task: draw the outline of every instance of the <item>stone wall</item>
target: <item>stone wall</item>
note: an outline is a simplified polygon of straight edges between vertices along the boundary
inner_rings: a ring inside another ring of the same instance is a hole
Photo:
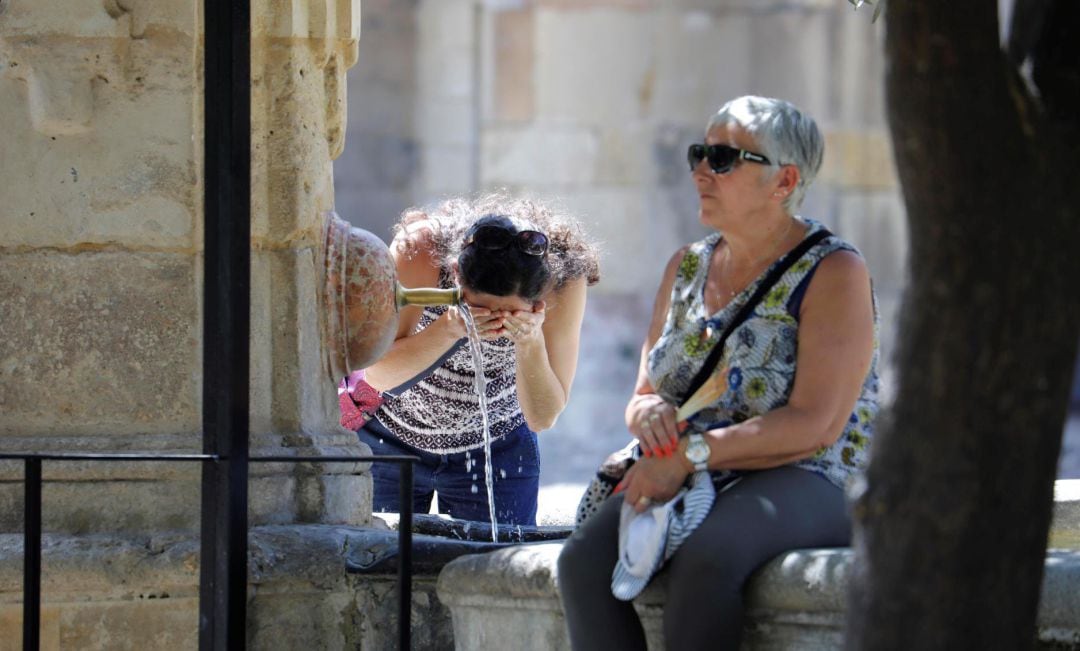
[[[200,3],[195,0],[70,2],[43,0],[0,4],[0,110],[8,121],[0,136],[0,224],[0,451],[67,452],[128,451],[201,452],[203,115]],[[333,207],[332,158],[342,152],[346,114],[345,71],[356,61],[359,11],[355,0],[265,0],[253,8],[253,45],[251,446],[253,454],[361,452],[355,439],[336,425],[336,398],[325,370],[315,304],[315,252],[321,213]],[[124,463],[100,464],[46,463],[45,529],[74,532],[198,527],[198,467]],[[312,468],[278,464],[252,467],[252,522],[326,521],[365,522],[367,485],[354,467]],[[21,466],[0,464],[0,531],[21,529]]]
[[[198,452],[202,451],[203,124],[201,0],[5,0],[0,5],[0,174],[0,362],[0,452]],[[338,425],[334,383],[327,373],[318,321],[316,264],[322,213],[333,208],[332,159],[343,151],[346,114],[345,73],[357,59],[359,0],[260,0],[252,6],[251,454],[256,455],[364,454],[369,450]],[[193,648],[198,636],[198,548],[200,469],[197,464],[49,462],[44,462],[43,637],[46,648]],[[297,648],[273,627],[289,618],[334,640],[346,635],[339,624],[349,607],[376,612],[381,596],[356,605],[362,590],[339,577],[325,585],[309,575],[332,570],[320,546],[333,548],[333,536],[299,526],[298,543],[282,548],[253,532],[251,634],[256,647]],[[370,478],[362,464],[274,464],[252,464],[249,519],[255,525],[370,522]],[[0,649],[18,643],[21,624],[23,467],[14,461],[0,463]]]

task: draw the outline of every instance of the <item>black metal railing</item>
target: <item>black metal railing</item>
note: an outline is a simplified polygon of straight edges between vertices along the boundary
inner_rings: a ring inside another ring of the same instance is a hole
[[[219,463],[228,460],[217,455],[189,454],[89,453],[85,454],[43,453],[0,453],[0,460],[21,460],[25,463],[24,518],[23,638],[23,651],[38,651],[40,643],[42,504],[42,461],[95,461],[184,462]],[[413,463],[420,459],[413,456],[344,456],[302,457],[282,455],[249,458],[248,462],[317,463],[360,462],[386,462],[402,464],[399,482],[400,492],[400,521],[398,529],[398,552],[399,560],[397,585],[399,597],[398,624],[398,648],[407,651],[411,646],[412,542],[413,501]],[[200,615],[214,607],[206,593],[200,591]],[[212,540],[208,542],[212,546],[216,543]]]

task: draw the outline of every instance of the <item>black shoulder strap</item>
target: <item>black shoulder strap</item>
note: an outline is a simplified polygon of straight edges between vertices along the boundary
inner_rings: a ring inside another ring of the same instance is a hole
[[[815,245],[832,234],[828,229],[822,228],[805,239],[776,264],[757,288],[753,295],[742,307],[730,322],[716,344],[711,350],[703,365],[693,379],[680,402],[680,406],[696,392],[712,374],[722,354],[726,340],[734,329],[749,317],[763,297],[793,264]]]

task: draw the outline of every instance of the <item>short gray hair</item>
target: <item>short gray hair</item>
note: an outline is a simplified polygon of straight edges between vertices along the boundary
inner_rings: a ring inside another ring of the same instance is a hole
[[[783,202],[784,209],[793,214],[801,205],[808,187],[814,180],[821,166],[824,152],[824,140],[814,120],[790,102],[778,99],[747,95],[726,102],[708,122],[706,132],[718,126],[738,126],[751,135],[764,155],[777,167],[786,164],[794,164],[801,175],[797,186]]]

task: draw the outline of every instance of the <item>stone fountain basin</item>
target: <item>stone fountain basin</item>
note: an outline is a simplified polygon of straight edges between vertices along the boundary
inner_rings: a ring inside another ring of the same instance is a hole
[[[413,519],[412,565],[414,574],[438,574],[447,563],[464,555],[486,553],[509,547],[557,542],[566,538],[574,531],[572,526],[497,525],[497,541],[492,541],[490,523],[456,519],[434,514],[417,514]],[[346,557],[347,572],[362,574],[384,574],[396,572],[398,568],[398,551],[397,532],[400,520],[399,515],[394,513],[375,513],[372,517],[384,526],[356,531]]]

